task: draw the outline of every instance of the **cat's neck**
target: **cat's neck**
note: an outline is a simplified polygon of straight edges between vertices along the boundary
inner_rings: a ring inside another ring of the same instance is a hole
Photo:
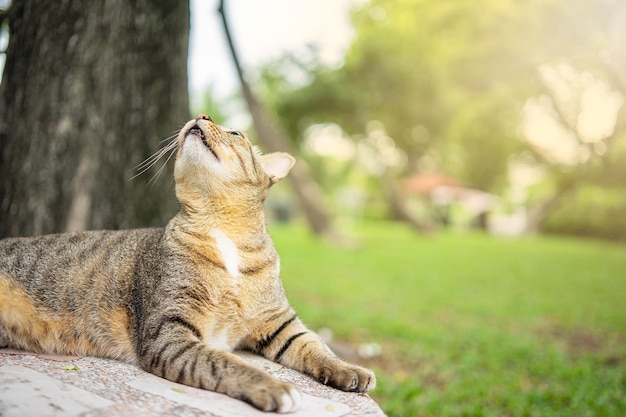
[[[256,240],[267,236],[264,211],[262,205],[254,206],[246,205],[240,206],[230,205],[226,206],[214,204],[200,209],[182,205],[180,211],[170,222],[168,226],[184,233],[200,239],[211,237],[218,233],[225,235],[237,245],[246,245],[252,240]]]

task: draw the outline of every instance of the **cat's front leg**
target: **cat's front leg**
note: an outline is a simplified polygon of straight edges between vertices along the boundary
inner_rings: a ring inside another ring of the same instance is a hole
[[[375,374],[368,369],[348,363],[336,356],[319,336],[306,328],[297,317],[293,316],[287,319],[263,339],[256,343],[256,351],[268,358],[286,366],[304,373],[324,384],[346,391],[359,392],[366,392],[375,388],[376,382]]]
[[[169,337],[159,337],[147,340],[145,345],[141,346],[140,364],[143,369],[156,375],[175,382],[221,393],[246,402],[263,411],[290,412],[297,410],[301,406],[302,397],[300,391],[293,384],[278,380],[263,370],[255,367],[230,352],[209,347],[196,336],[192,325],[178,320],[169,324]]]

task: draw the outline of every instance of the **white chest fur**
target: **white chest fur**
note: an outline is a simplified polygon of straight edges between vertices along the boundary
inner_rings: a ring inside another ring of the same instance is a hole
[[[239,274],[239,265],[241,260],[237,248],[230,238],[225,233],[218,229],[210,231],[210,236],[214,238],[226,269],[232,277],[236,279]]]

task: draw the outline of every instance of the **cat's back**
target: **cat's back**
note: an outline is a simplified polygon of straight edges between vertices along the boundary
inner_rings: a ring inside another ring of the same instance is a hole
[[[13,347],[47,353],[64,353],[115,358],[132,361],[136,358],[131,330],[132,316],[128,308],[132,295],[138,260],[150,256],[158,250],[163,233],[163,229],[137,229],[116,231],[94,231],[49,235],[26,238],[9,238],[0,241],[0,341]]]
[[[97,276],[112,276],[127,273],[133,268],[138,255],[148,250],[158,242],[163,233],[163,229],[132,229],[128,230],[117,230],[87,231],[26,237],[8,238],[0,240],[0,274],[12,278],[27,287],[34,285],[46,285],[53,282],[57,285],[69,281],[75,284],[82,281],[93,279]]]

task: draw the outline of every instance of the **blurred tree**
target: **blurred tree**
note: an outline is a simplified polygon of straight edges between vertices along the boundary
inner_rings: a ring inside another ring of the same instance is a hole
[[[493,93],[484,96],[482,100],[477,98],[473,101],[471,106],[464,106],[454,118],[446,130],[447,139],[439,149],[441,165],[445,167],[447,173],[457,178],[461,178],[467,183],[479,189],[495,192],[503,190],[508,184],[507,173],[510,156],[526,148],[517,138],[517,123],[519,119],[519,108],[510,104],[508,96],[503,96]]]
[[[546,218],[555,210],[561,209],[565,217],[574,217],[560,206],[570,206],[572,201],[576,200],[580,190],[592,185],[623,196],[617,203],[610,203],[617,211],[626,209],[626,170],[621,162],[626,156],[626,130],[623,106],[624,97],[604,82],[596,78],[589,71],[578,71],[562,64],[559,68],[542,66],[539,78],[543,81],[545,94],[538,100],[529,100],[529,105],[537,107],[543,115],[544,123],[548,125],[560,141],[556,142],[547,140],[531,131],[525,136],[534,149],[537,162],[544,167],[553,185],[551,192],[540,196],[530,210],[529,231],[540,231]],[[626,235],[626,230],[614,230],[611,235]],[[563,227],[567,229],[566,222],[557,221]],[[600,212],[605,209],[594,207],[593,211]],[[587,195],[599,195],[595,192]],[[593,117],[593,124],[588,122]]]
[[[408,171],[440,169],[456,176],[468,185],[497,193],[507,184],[510,156],[526,150],[538,151],[520,138],[524,104],[529,97],[546,94],[544,83],[536,76],[539,65],[566,62],[592,72],[618,88],[624,88],[626,77],[624,37],[623,5],[621,0],[544,0],[514,1],[461,0],[453,2],[436,2],[425,0],[372,0],[353,12],[353,22],[357,35],[346,56],[345,65],[337,69],[323,68],[314,58],[299,66],[293,56],[270,65],[263,71],[275,109],[292,137],[301,139],[306,127],[314,123],[335,122],[356,138],[370,120],[381,120],[389,135],[408,155]],[[567,190],[583,177],[591,179],[599,165],[606,175],[612,149],[602,161],[591,158],[571,175],[538,153],[536,157],[548,172],[557,176],[555,196],[567,196]],[[295,70],[300,71],[309,66],[307,81],[299,85],[290,84],[288,74]]]
[[[549,193],[539,193],[530,210],[529,231],[549,230],[555,232],[591,235],[624,239],[626,228],[610,214],[626,211],[626,168],[622,162],[626,156],[626,111],[623,104],[626,89],[626,5],[616,0],[602,0],[595,2],[579,0],[566,18],[578,25],[570,24],[579,37],[575,45],[563,45],[567,54],[558,61],[553,60],[539,67],[536,73],[541,86],[541,96],[528,101],[542,104],[549,123],[554,125],[562,138],[557,146],[562,152],[570,150],[570,158],[554,158],[554,150],[546,152],[547,144],[537,147],[537,139],[526,134],[526,139],[533,144],[536,160],[545,170],[552,187]],[[590,186],[596,190],[589,193]],[[548,144],[551,138],[544,138]]]
[[[493,2],[460,1],[454,3],[406,0],[380,1],[374,0],[354,13],[353,22],[358,35],[349,50],[343,67],[336,70],[327,70],[318,66],[311,71],[312,82],[302,87],[290,90],[283,86],[275,106],[292,134],[297,137],[303,126],[316,121],[335,121],[351,134],[361,133],[369,120],[380,120],[396,143],[408,153],[410,169],[415,169],[419,158],[439,145],[445,146],[449,129],[456,117],[462,114],[464,124],[478,122],[492,135],[501,138],[511,138],[510,126],[505,126],[490,116],[485,97],[492,93],[501,98],[512,92],[523,89],[535,82],[531,76],[519,77],[521,73],[532,71],[532,65],[522,60],[520,50],[514,47],[524,35],[518,30],[523,23],[511,1]],[[268,78],[282,72],[280,63],[265,71]],[[520,108],[526,96],[519,96],[506,106]],[[490,155],[485,151],[482,158],[489,159]],[[476,106],[470,113],[464,110]]]
[[[0,236],[27,235],[91,228],[117,228],[162,224],[175,212],[177,206],[169,180],[161,186],[148,187],[140,180],[129,181],[133,167],[153,152],[158,140],[167,137],[189,117],[186,73],[189,24],[189,7],[187,2],[175,0],[153,0],[92,2],[85,0],[13,0],[6,14],[9,24],[9,44],[0,93]]]
[[[358,35],[349,50],[343,68],[329,70],[314,64],[308,78],[311,82],[298,88],[284,84],[287,77],[280,76],[293,68],[293,57],[265,69],[264,76],[272,88],[271,95],[282,121],[293,137],[300,138],[307,125],[317,122],[335,122],[352,135],[361,134],[370,120],[381,120],[389,136],[408,154],[408,171],[419,171],[420,161],[426,156],[440,165],[448,164],[447,171],[460,176],[468,184],[485,189],[501,184],[506,172],[506,154],[502,163],[493,163],[520,143],[515,138],[515,122],[508,123],[493,117],[492,110],[508,115],[521,108],[523,97],[511,102],[502,99],[521,85],[535,82],[531,77],[509,86],[506,81],[519,78],[519,73],[532,67],[510,50],[513,40],[517,42],[522,35],[516,32],[522,21],[511,24],[516,17],[512,1],[494,2],[459,1],[454,3],[404,0],[384,1],[374,0],[353,13],[353,22]],[[380,192],[386,196],[390,214],[397,218],[407,218],[401,194],[390,192],[391,177],[381,175]],[[455,160],[465,161],[462,167],[449,164]],[[473,131],[466,133],[461,130],[471,126]],[[488,37],[495,32],[499,37]]]

